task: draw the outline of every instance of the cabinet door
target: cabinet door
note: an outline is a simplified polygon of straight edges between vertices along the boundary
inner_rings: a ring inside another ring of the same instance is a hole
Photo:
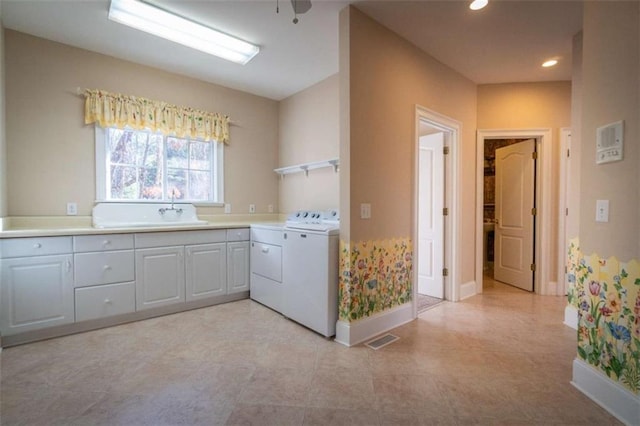
[[[189,301],[226,294],[226,264],[227,260],[226,253],[226,243],[217,243],[215,244],[206,244],[190,246],[186,247],[187,258],[186,277],[186,283],[187,291],[186,300]]]
[[[73,277],[72,255],[41,256],[24,258],[5,259],[0,262],[2,289],[0,308],[0,332],[4,335],[9,335],[74,322]]]
[[[140,310],[177,303],[185,302],[184,257],[184,246],[141,249],[136,250],[136,309]]]
[[[227,257],[228,261],[227,268],[227,294],[245,291],[249,291],[249,242],[245,241],[246,242],[239,242],[227,243]]]

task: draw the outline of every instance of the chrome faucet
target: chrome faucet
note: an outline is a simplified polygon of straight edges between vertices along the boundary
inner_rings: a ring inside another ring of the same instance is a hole
[[[182,208],[176,208],[174,207],[175,201],[175,188],[173,188],[171,194],[171,207],[169,208],[161,208],[158,210],[160,215],[164,215],[167,211],[175,211],[178,215],[182,214],[183,210]]]

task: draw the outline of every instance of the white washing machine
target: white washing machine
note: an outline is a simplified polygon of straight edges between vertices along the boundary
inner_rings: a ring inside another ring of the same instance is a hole
[[[299,212],[289,217],[284,228],[283,243],[283,315],[327,337],[335,335],[335,329],[338,316],[338,280],[339,218],[336,210],[322,212]]]

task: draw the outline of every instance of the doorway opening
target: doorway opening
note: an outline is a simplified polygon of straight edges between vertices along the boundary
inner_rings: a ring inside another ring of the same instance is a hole
[[[493,280],[528,291],[534,291],[535,259],[535,177],[536,139],[511,138],[507,139],[484,139],[483,217],[483,283]]]
[[[414,316],[444,300],[459,301],[459,288],[457,281],[459,266],[459,256],[454,256],[458,247],[458,176],[458,143],[460,123],[447,117],[421,107],[416,107],[416,130],[414,188],[414,209],[413,286]]]
[[[554,254],[557,248],[552,241],[553,229],[552,216],[553,194],[552,185],[553,181],[552,170],[553,147],[551,129],[526,129],[524,130],[478,130],[477,136],[476,195],[476,260],[475,275],[476,293],[482,293],[483,288],[484,262],[484,163],[485,141],[493,139],[534,139],[537,156],[534,169],[535,195],[534,193],[535,218],[533,222],[536,231],[534,239],[533,256],[535,262],[531,268],[535,269],[533,281],[533,291],[538,294],[545,295],[558,295],[558,281],[550,279],[553,266]]]

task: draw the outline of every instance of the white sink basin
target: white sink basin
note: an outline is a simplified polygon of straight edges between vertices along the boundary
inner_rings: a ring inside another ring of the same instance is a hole
[[[94,227],[99,228],[113,228],[169,226],[184,226],[203,225],[209,222],[201,220],[197,217],[195,206],[183,203],[171,205],[172,204],[132,203],[99,203],[93,209],[93,215],[92,222]]]

